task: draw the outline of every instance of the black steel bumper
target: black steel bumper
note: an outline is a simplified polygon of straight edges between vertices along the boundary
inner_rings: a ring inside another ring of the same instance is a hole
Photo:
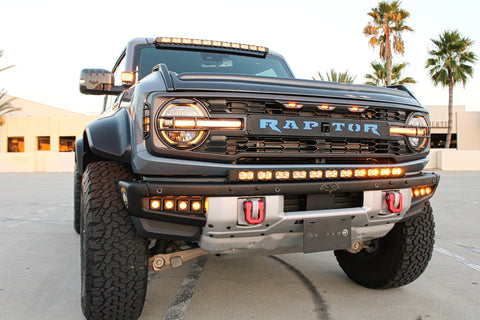
[[[331,181],[295,183],[247,183],[243,184],[209,183],[193,183],[153,182],[119,181],[119,189],[127,205],[128,210],[131,215],[138,232],[146,237],[150,237],[191,241],[197,240],[201,233],[201,228],[205,225],[206,219],[205,215],[190,215],[174,213],[153,211],[149,209],[148,199],[163,196],[202,196],[207,197],[240,196],[290,195],[299,194],[320,194],[354,192],[373,190],[391,190],[409,188],[420,186],[430,186],[435,190],[440,178],[437,173],[421,173],[400,178],[365,180]],[[412,200],[412,209],[432,196],[434,192],[430,196]]]

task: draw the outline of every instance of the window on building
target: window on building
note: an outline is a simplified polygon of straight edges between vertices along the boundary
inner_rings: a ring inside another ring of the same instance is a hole
[[[24,137],[8,137],[8,152],[24,152]]]
[[[37,139],[37,150],[40,151],[50,151],[50,137],[48,136],[38,136]]]
[[[76,137],[74,136],[62,136],[60,137],[59,138],[59,151],[62,152],[71,152],[75,151],[75,143]]]
[[[430,148],[445,148],[446,138],[447,134],[431,134],[431,137]],[[451,137],[451,142],[449,148],[457,148],[457,134],[453,133]]]

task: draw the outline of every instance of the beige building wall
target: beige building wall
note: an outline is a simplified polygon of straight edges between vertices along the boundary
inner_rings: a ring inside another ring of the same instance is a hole
[[[11,103],[15,107],[21,108],[21,110],[10,113],[4,116],[5,124],[0,127],[0,172],[72,172],[74,164],[74,152],[60,152],[60,137],[75,137],[75,139],[82,137],[83,131],[87,123],[99,117],[97,116],[88,116],[17,98]],[[23,137],[24,141],[24,152],[8,152],[8,138]],[[50,137],[50,150],[46,151],[39,150],[38,145],[38,137]]]

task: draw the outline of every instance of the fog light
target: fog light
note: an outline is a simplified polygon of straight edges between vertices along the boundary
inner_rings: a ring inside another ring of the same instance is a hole
[[[186,201],[179,201],[178,204],[178,210],[182,211],[186,211],[188,208],[188,202]]]
[[[166,200],[164,203],[164,207],[166,210],[170,210],[174,209],[175,204],[173,200]]]
[[[150,203],[150,208],[154,210],[156,210],[160,209],[161,205],[161,201],[159,200],[151,200]]]
[[[191,205],[192,211],[197,211],[201,210],[202,206],[200,201],[193,201]]]

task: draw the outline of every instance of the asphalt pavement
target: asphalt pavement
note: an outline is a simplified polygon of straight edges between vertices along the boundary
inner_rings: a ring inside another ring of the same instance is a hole
[[[153,319],[335,319],[480,319],[480,172],[441,172],[440,185],[432,201],[436,225],[436,244],[432,259],[425,273],[413,283],[397,289],[381,290],[366,289],[350,281],[341,270],[331,252],[279,255],[272,257],[253,257],[241,259],[224,259],[213,256],[189,262],[179,268],[151,274],[142,320]],[[72,173],[7,173],[0,176],[0,319],[83,319],[80,307],[80,276],[79,237],[73,230],[73,202]]]

